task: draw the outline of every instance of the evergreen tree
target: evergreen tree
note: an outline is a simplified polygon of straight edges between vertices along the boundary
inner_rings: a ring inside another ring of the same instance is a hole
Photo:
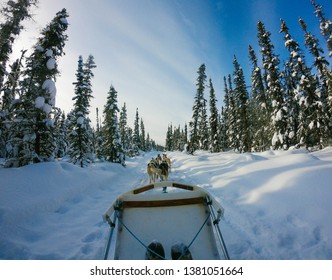
[[[14,150],[13,158],[8,160],[8,166],[20,166],[25,165],[32,161],[36,162],[49,160],[54,157],[55,144],[54,139],[55,139],[54,114],[56,89],[54,80],[59,73],[57,66],[57,59],[64,54],[64,47],[67,36],[65,32],[68,26],[67,19],[68,15],[65,9],[57,13],[55,17],[47,27],[41,31],[41,35],[34,47],[33,52],[27,59],[27,65],[24,74],[24,78],[21,85],[21,94],[19,102],[15,102],[15,107],[13,107],[15,119],[12,120],[11,133],[11,144]]]
[[[172,147],[171,147],[174,152],[174,150],[181,151],[183,150],[183,147],[182,138],[180,125],[177,126],[179,127],[174,127],[172,135],[173,139],[173,143]]]
[[[266,96],[263,78],[261,69],[258,65],[258,60],[255,52],[253,48],[249,45],[249,57],[252,64],[251,81],[251,95],[249,108],[250,114],[251,133],[253,139],[252,144],[253,150],[258,151],[264,151],[270,147],[270,138],[268,137],[270,134],[269,130],[270,108],[271,107]]]
[[[221,109],[220,133],[221,149],[224,151],[228,149],[229,149],[230,145],[228,141],[228,136],[230,120],[230,93],[228,87],[227,79],[225,75],[223,79],[224,81],[224,98],[223,102],[224,106]]]
[[[217,103],[215,92],[211,78],[209,81],[210,95],[209,105],[210,111],[209,123],[210,129],[210,145],[209,150],[212,152],[219,152],[221,149],[220,145],[219,128],[219,116],[216,103]]]
[[[92,69],[96,67],[93,57],[90,55],[86,63],[83,63],[83,58],[79,55],[78,68],[76,74],[77,81],[73,83],[75,85],[74,108],[71,114],[69,128],[69,138],[70,146],[69,153],[71,160],[74,164],[78,164],[83,167],[93,160],[93,143],[92,145],[93,137],[92,130],[90,124],[90,119],[88,118],[90,105],[90,101],[92,96],[91,80],[93,76]]]
[[[186,146],[188,142],[188,126],[186,122],[185,124],[183,134],[183,141],[182,139],[183,143],[183,148],[185,144]]]
[[[230,149],[237,150],[240,146],[237,128],[238,128],[237,123],[238,118],[239,120],[237,107],[231,76],[232,75],[228,75],[228,79],[227,80],[228,84],[226,88],[225,89],[226,94],[227,92],[228,100],[228,107],[225,107],[225,119],[226,133],[226,137],[227,149]]]
[[[99,109],[97,106],[96,111],[96,123],[95,140],[95,152],[98,159],[102,159],[103,158],[102,151],[102,145],[104,141],[102,132],[101,121],[99,115]]]
[[[9,57],[12,52],[13,43],[15,39],[20,33],[23,28],[21,23],[23,20],[31,18],[29,10],[31,7],[37,5],[38,0],[19,0],[15,1],[7,1],[7,5],[3,7],[0,13],[4,19],[4,23],[0,23],[0,95],[2,90],[6,74],[6,65],[9,60]]]
[[[134,125],[133,136],[133,148],[132,148],[135,154],[138,155],[139,153],[140,148],[141,150],[140,135],[139,118],[138,107],[136,110]]]
[[[189,149],[191,153],[192,153],[199,148],[200,148],[200,142],[202,139],[200,133],[202,131],[203,127],[202,121],[203,109],[205,105],[204,92],[206,80],[206,76],[205,72],[206,68],[204,63],[199,68],[197,74],[198,72],[197,85],[196,83],[197,89],[194,101],[193,110],[193,114],[191,122],[189,123],[190,129],[190,140]],[[200,124],[201,126],[201,130],[200,129]]]
[[[68,147],[67,134],[67,126],[65,114],[66,113],[62,112],[58,107],[57,109],[57,113],[55,117],[56,137],[56,147],[55,156],[59,158],[61,158],[65,156],[67,152]]]
[[[323,133],[322,129],[324,125],[322,117],[322,111],[324,111],[322,107],[323,104],[320,99],[321,95],[315,78],[311,73],[311,69],[306,65],[304,56],[298,44],[291,36],[285,21],[281,20],[281,29],[280,31],[284,33],[285,45],[290,53],[290,57],[287,65],[288,69],[287,82],[287,96],[288,110],[290,115],[289,122],[290,128],[289,139],[297,139],[292,144],[302,144],[308,147],[318,146],[322,144],[323,140]]]
[[[319,94],[322,101],[322,108],[324,108],[319,111],[325,113],[323,116],[324,122],[323,120],[324,125],[319,128],[322,130],[327,129],[325,138],[326,146],[329,137],[331,140],[332,136],[332,122],[330,121],[332,117],[332,74],[329,68],[329,63],[324,55],[324,51],[319,46],[319,40],[311,33],[307,30],[307,26],[304,21],[300,18],[299,22],[302,28],[305,33],[305,45],[313,56],[314,58],[314,65],[318,72],[319,84]],[[320,131],[323,133],[325,131]]]
[[[166,134],[165,149],[168,151],[173,151],[174,149],[174,144],[173,131],[173,127],[171,123],[170,125],[168,125],[167,133]]]
[[[126,104],[125,102],[123,106],[121,109],[119,121],[120,137],[121,135],[122,146],[124,150],[125,154],[126,152],[126,155],[129,149],[129,143],[130,141],[128,133],[127,116],[127,111]]]
[[[149,133],[147,133],[145,147],[146,147],[146,151],[151,151],[153,149],[152,140],[151,141]]]
[[[134,133],[132,128],[130,127],[129,126],[127,130],[128,140],[128,146],[127,155],[131,157],[133,157],[137,155],[138,154],[138,150],[137,145],[134,144]]]
[[[140,131],[139,138],[140,136],[141,149],[142,151],[146,151],[146,147],[145,144],[146,140],[145,129],[144,123],[142,118],[141,117],[140,126]]]
[[[199,131],[200,145],[200,149],[207,151],[208,150],[210,145],[209,140],[210,136],[209,135],[209,131],[208,120],[206,104],[207,102],[205,98],[203,99],[201,119],[199,125]]]
[[[108,93],[107,102],[104,108],[104,116],[105,116],[103,125],[104,137],[103,150],[103,154],[108,161],[124,164],[124,155],[122,146],[117,114],[120,111],[117,104],[117,92],[112,85]]]
[[[13,120],[14,116],[13,111],[13,106],[15,103],[15,96],[18,95],[19,77],[20,79],[22,65],[22,61],[24,57],[25,51],[22,51],[21,58],[15,61],[10,67],[11,70],[5,83],[3,89],[3,93],[2,100],[0,100],[0,157],[7,158],[13,157],[13,147],[10,139],[13,132],[11,128],[13,125]]]
[[[235,56],[233,62],[234,68],[234,78],[233,82],[235,87],[234,86],[235,107],[237,119],[236,118],[235,126],[236,136],[238,145],[235,149],[241,152],[246,152],[250,151],[251,146],[250,131],[249,127],[248,104],[248,94],[244,76],[243,71]]]
[[[219,135],[220,147],[221,151],[225,151],[228,149],[228,145],[226,144],[227,140],[226,133],[226,119],[225,110],[223,106],[221,108],[221,112],[219,118]]]
[[[332,56],[332,21],[327,19],[326,18],[321,5],[316,4],[314,0],[311,0],[311,2],[315,9],[315,13],[318,18],[319,18],[321,34],[326,38],[327,45],[329,52],[330,50],[329,56]]]
[[[266,82],[266,93],[267,97],[271,100],[272,109],[271,118],[272,121],[271,126],[271,131],[273,135],[271,140],[273,149],[288,149],[287,121],[288,122],[287,118],[288,114],[287,109],[284,98],[284,94],[280,79],[279,63],[279,59],[274,53],[274,47],[270,39],[271,33],[266,30],[264,25],[260,20],[257,25],[258,31],[259,46],[261,47],[262,60],[263,62],[264,75]]]

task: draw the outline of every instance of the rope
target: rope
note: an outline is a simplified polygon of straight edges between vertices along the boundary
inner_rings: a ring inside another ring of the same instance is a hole
[[[184,251],[180,256],[178,259],[181,259],[189,250],[189,249],[197,238],[201,231],[208,221],[211,215],[211,212],[209,212],[207,217],[202,225],[192,240]]]
[[[136,240],[147,250],[156,255],[160,258],[164,260],[166,260],[166,258],[160,255],[151,249],[147,246],[127,227],[116,213],[116,216],[121,224]],[[201,231],[208,221],[211,215],[211,212],[209,212],[207,217],[192,240],[189,244],[186,249],[180,256],[178,259],[182,258],[184,255],[189,249],[197,238]]]
[[[166,258],[160,255],[151,249],[147,246],[132,232],[123,222],[120,218],[119,216],[118,219],[118,220],[121,224],[135,239],[146,249],[152,253],[156,255],[160,258],[164,260],[166,260]]]

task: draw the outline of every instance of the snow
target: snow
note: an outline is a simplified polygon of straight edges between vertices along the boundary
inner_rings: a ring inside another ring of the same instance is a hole
[[[36,51],[43,52],[44,50],[44,48],[38,45],[35,47]]]
[[[35,99],[35,107],[42,110],[47,114],[49,114],[52,110],[52,106],[46,103],[45,102],[45,98],[41,96],[40,96]]]
[[[309,128],[312,129],[314,128],[314,121],[311,121],[309,125]]]
[[[52,57],[53,55],[53,50],[51,49],[47,49],[45,53],[46,56],[48,57]]]
[[[196,152],[194,156],[179,152],[172,152],[168,154],[172,161],[172,170],[168,179],[205,188],[216,197],[226,211],[220,225],[231,260],[254,259],[258,260],[269,259],[291,260],[296,259],[332,259],[332,220],[330,216],[332,209],[332,147],[316,152],[309,153],[305,150],[271,151],[260,153],[243,153],[228,152],[220,153]],[[102,216],[117,196],[129,190],[148,184],[146,165],[158,152],[154,152],[126,160],[127,167],[107,162],[96,162],[85,168],[81,168],[66,161],[65,159],[47,163],[34,164],[18,168],[0,168],[0,259],[102,259],[109,230],[109,226],[103,222]]]
[[[46,64],[47,69],[51,70],[55,69],[56,65],[56,60],[53,58],[49,58]]]
[[[77,118],[77,124],[79,125],[83,125],[84,121],[84,117],[81,116]]]
[[[52,106],[46,103],[42,106],[42,110],[47,114],[49,114],[52,110]]]
[[[54,106],[55,104],[56,88],[55,83],[54,81],[50,79],[46,79],[43,83],[42,88],[48,92],[50,96],[50,100],[49,104]]]
[[[69,25],[68,24],[67,18],[60,18],[60,22],[65,25]]]
[[[35,107],[40,109],[44,106],[45,102],[45,98],[41,96],[40,96],[36,98],[35,101]]]
[[[281,109],[276,113],[275,121],[281,121],[283,117],[283,113]]]

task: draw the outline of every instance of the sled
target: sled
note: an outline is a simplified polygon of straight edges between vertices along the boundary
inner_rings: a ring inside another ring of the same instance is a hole
[[[144,260],[150,243],[156,241],[160,242],[164,249],[166,255],[161,257],[168,260],[172,259],[171,253],[171,249],[174,244],[184,244],[194,260],[230,259],[220,230],[219,223],[224,213],[224,209],[220,204],[209,192],[202,188],[181,183],[168,181],[163,181],[138,188],[120,195],[110,207],[103,216],[103,220],[110,225],[110,232],[105,251],[104,259],[127,260]],[[165,193],[165,187],[168,187]]]

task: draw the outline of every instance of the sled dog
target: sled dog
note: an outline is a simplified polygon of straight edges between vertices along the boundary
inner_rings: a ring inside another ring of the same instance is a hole
[[[154,183],[156,181],[157,177],[157,175],[155,169],[157,167],[157,163],[156,163],[155,159],[152,158],[150,162],[148,163],[147,168],[147,172],[149,177],[150,183]]]
[[[167,161],[166,162],[168,166],[169,174],[171,171],[171,161],[167,156],[166,154],[163,154],[163,161]]]
[[[158,167],[151,167],[151,169],[156,175],[160,177],[162,181],[167,181],[169,173],[168,170],[168,164],[166,162],[162,162]]]

